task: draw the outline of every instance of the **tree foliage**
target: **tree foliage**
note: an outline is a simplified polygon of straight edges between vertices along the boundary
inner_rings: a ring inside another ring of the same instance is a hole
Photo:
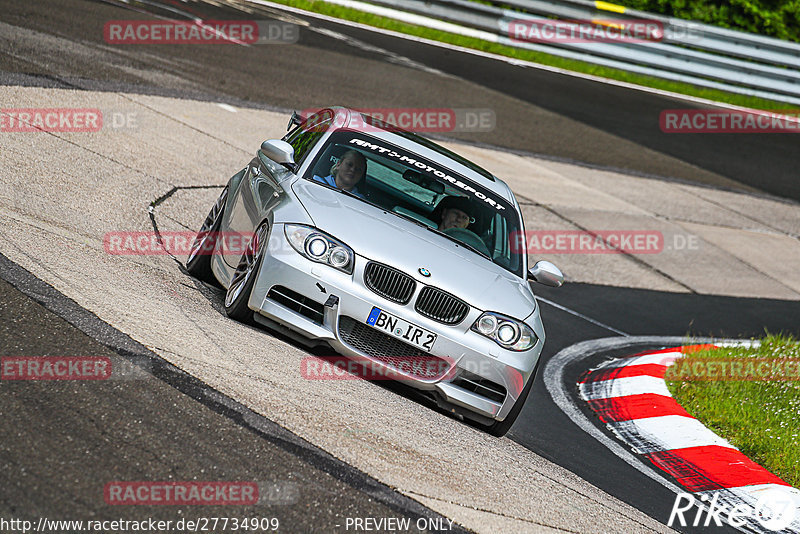
[[[800,0],[622,0],[618,0],[620,4],[630,8],[668,16],[711,24],[727,28],[745,31],[792,41],[800,42]]]

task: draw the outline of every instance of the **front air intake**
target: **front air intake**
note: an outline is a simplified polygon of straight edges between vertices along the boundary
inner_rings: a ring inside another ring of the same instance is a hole
[[[379,295],[394,302],[402,304],[407,304],[410,300],[416,288],[416,283],[411,277],[400,271],[389,266],[374,262],[369,262],[365,269],[364,276],[364,280],[367,287]]]
[[[422,315],[436,321],[449,325],[454,325],[463,321],[469,311],[469,305],[456,297],[448,293],[433,287],[427,286],[422,289],[416,302],[415,307],[416,311]]]

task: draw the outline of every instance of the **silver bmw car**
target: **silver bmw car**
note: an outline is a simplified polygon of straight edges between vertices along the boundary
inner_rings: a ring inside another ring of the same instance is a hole
[[[525,248],[518,245],[524,229],[519,206],[508,185],[484,169],[429,140],[346,108],[329,108],[305,118],[293,113],[287,135],[281,140],[266,140],[250,163],[230,179],[200,229],[185,266],[191,275],[226,288],[224,307],[231,319],[260,324],[310,346],[326,344],[350,360],[411,385],[443,408],[499,437],[505,434],[518,416],[533,382],[546,334],[529,280],[552,286],[562,285],[563,277],[556,267],[542,260],[528,270]],[[252,235],[243,249],[221,235]]]

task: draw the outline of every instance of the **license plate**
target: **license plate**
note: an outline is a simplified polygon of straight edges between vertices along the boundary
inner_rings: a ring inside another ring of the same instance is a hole
[[[431,350],[437,336],[436,334],[424,329],[386,312],[377,307],[373,307],[367,319],[366,323],[371,326],[385,332],[394,337],[404,341],[427,352]]]

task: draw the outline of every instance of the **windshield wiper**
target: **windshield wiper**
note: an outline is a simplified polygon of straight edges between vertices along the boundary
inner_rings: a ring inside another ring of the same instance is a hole
[[[424,226],[431,231],[443,236],[459,245],[464,247],[476,253],[494,263],[494,260],[488,255],[467,243],[445,233],[444,232],[426,225]]]
[[[386,210],[383,208],[384,210],[402,218],[425,228],[432,229],[430,226],[408,215],[398,212],[391,210]]]
[[[366,200],[366,199],[351,192],[337,187],[333,187],[327,186],[329,187],[344,194],[360,200]],[[326,185],[328,184],[323,184]]]
[[[465,242],[451,236],[416,219],[410,216],[394,211],[386,209],[368,200],[349,191],[343,189],[331,187],[326,184],[322,184],[341,193],[363,201],[376,207],[380,208],[404,219],[410,221],[435,233],[443,236],[459,245],[464,247],[472,251],[494,263],[494,260],[488,255]]]
[[[336,191],[341,193],[358,199],[369,203],[375,206],[375,204],[367,200],[365,197],[359,196],[349,191],[336,187],[330,185],[324,182],[321,182],[312,178],[304,177],[304,179],[308,181],[322,186],[331,190]]]
[[[493,262],[494,264],[494,262],[491,257],[474,247],[464,242],[451,237],[452,241],[453,240],[460,245],[463,246],[485,258]]]
[[[439,235],[441,235],[458,244],[488,259],[493,262],[492,258],[474,247],[424,223],[408,215],[399,212],[391,211],[393,214],[410,221],[431,231]]]

